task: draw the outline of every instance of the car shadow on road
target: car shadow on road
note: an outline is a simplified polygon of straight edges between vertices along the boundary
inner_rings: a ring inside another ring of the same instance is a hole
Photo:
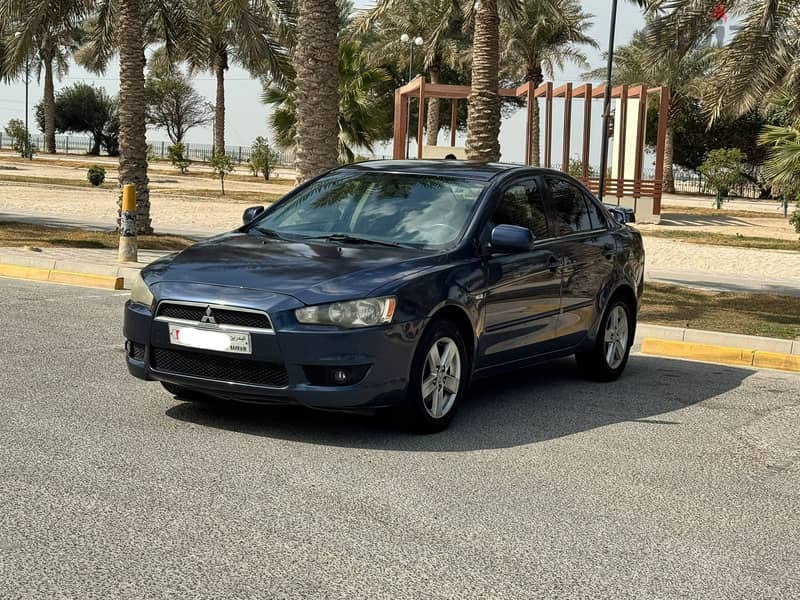
[[[296,407],[263,406],[223,402],[205,404],[181,403],[166,410],[168,417],[204,426],[253,435],[321,445],[401,451],[468,451],[519,446],[565,436],[620,422],[637,422],[652,426],[680,426],[681,415],[666,414],[737,388],[754,370],[636,355],[632,357],[625,375],[617,383],[601,384],[582,380],[572,360],[555,361],[514,373],[475,382],[449,429],[436,435],[416,435],[405,431],[388,417],[317,411]]]

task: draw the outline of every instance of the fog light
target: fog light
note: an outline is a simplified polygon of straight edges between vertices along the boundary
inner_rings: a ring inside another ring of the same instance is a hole
[[[344,385],[349,381],[350,377],[350,373],[348,369],[334,369],[332,375],[334,382],[338,385]]]

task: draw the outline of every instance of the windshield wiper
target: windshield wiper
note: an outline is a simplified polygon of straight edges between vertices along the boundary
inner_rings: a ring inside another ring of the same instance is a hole
[[[307,236],[302,239],[309,240],[323,240],[346,243],[357,244],[369,244],[400,248],[407,248],[410,246],[398,243],[378,240],[340,233],[334,234]]]

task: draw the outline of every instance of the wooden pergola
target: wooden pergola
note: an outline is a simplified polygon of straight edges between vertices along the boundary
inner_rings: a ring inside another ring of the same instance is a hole
[[[611,98],[620,100],[619,126],[614,131],[618,177],[606,180],[606,192],[617,197],[653,198],[653,214],[659,214],[662,194],[665,140],[670,98],[670,88],[620,85],[612,88]],[[551,81],[536,87],[530,81],[516,88],[499,88],[499,95],[507,97],[526,97],[527,115],[525,133],[525,164],[532,165],[529,138],[534,98],[544,98],[544,129],[543,166],[550,169],[552,162],[553,118],[553,99],[564,99],[564,118],[561,169],[566,172],[569,166],[572,125],[573,100],[583,100],[583,131],[581,161],[583,170],[581,180],[594,192],[598,191],[599,177],[590,177],[589,154],[591,135],[592,101],[604,99],[606,85],[600,85],[567,83],[556,88]],[[406,141],[406,127],[410,99],[419,100],[419,115],[417,133],[417,158],[423,158],[423,129],[425,121],[425,100],[431,98],[451,100],[450,146],[455,147],[458,101],[469,99],[471,87],[428,83],[421,75],[395,91],[393,159],[405,159]],[[658,128],[654,179],[643,179],[644,140],[648,103],[650,96],[658,97]],[[625,178],[626,152],[626,139],[629,105],[631,99],[636,99],[637,120],[634,171],[632,178]]]

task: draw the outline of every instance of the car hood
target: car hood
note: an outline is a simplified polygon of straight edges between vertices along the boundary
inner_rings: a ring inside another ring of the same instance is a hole
[[[375,245],[358,245],[280,240],[242,233],[230,233],[194,245],[179,253],[152,264],[144,274],[147,283],[168,282],[195,283],[246,288],[290,295],[307,304],[321,303],[361,297],[386,284],[442,262],[443,257],[414,249],[383,247]]]

